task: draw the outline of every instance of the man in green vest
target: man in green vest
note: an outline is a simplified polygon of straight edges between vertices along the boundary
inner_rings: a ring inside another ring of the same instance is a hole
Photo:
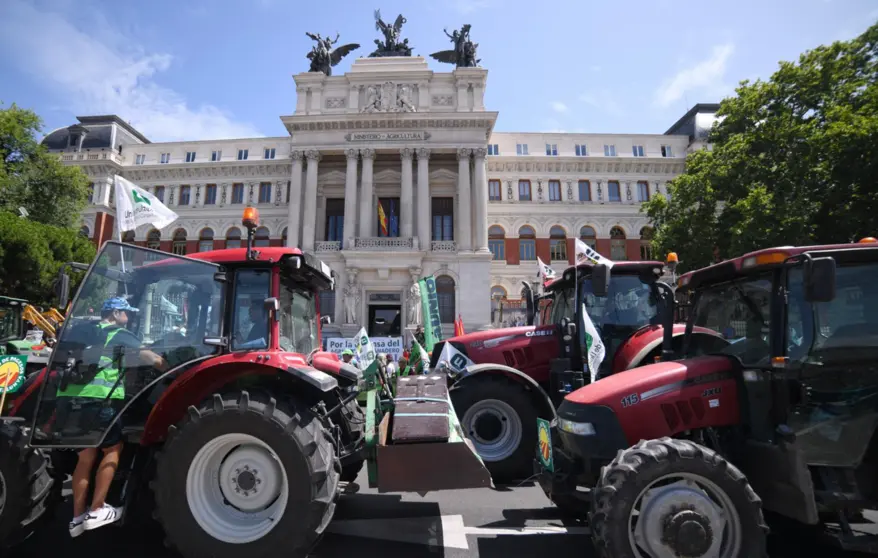
[[[106,434],[98,448],[88,448],[79,452],[77,465],[72,478],[74,517],[68,526],[71,536],[76,537],[86,530],[94,529],[114,522],[121,518],[122,509],[108,505],[105,500],[119,463],[123,445],[121,421],[114,419],[125,403],[124,379],[122,362],[131,362],[131,354],[137,354],[138,360],[163,372],[169,366],[162,357],[151,351],[143,349],[141,340],[126,328],[130,314],[139,310],[120,297],[113,297],[104,302],[101,313],[101,321],[95,325],[90,344],[100,349],[96,363],[94,356],[84,358],[83,366],[90,368],[89,377],[58,390],[59,403],[74,401],[80,406],[79,419],[91,430]],[[98,457],[99,448],[103,453],[95,479],[94,491],[91,506],[86,508],[91,472]],[[124,355],[120,360],[115,357],[116,347],[121,347]]]

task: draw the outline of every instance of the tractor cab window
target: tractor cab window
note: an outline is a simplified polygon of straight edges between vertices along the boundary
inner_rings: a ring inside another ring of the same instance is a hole
[[[280,304],[279,343],[281,350],[306,355],[318,347],[316,295],[312,292],[296,285],[292,281],[281,279]]]
[[[219,310],[223,305],[224,287],[214,280],[217,265],[166,254],[157,259],[147,249],[127,244],[107,243],[103,247],[74,300],[65,326],[61,332],[50,363],[51,377],[41,392],[33,441],[37,445],[94,446],[105,436],[118,436],[109,429],[141,428],[153,406],[170,379],[165,373],[217,352],[220,348],[204,344],[204,337],[218,337],[223,329]]]
[[[22,309],[21,305],[9,305],[0,303],[0,341],[6,341],[19,338],[21,334],[21,321]]]
[[[549,308],[550,316],[549,323],[556,325],[560,324],[562,319],[566,318],[573,320],[575,316],[574,299],[574,290],[572,286],[555,292],[551,305]]]
[[[769,342],[772,283],[768,274],[731,281],[704,289],[698,293],[692,312],[692,324],[696,327],[711,329],[722,336],[729,343],[718,352],[737,356],[745,366],[766,367],[770,365],[770,347]]]
[[[266,269],[246,269],[237,271],[235,283],[234,318],[234,328],[232,346],[232,350],[252,350],[267,349],[269,345],[269,313],[265,306],[265,299],[271,297],[271,271]]]

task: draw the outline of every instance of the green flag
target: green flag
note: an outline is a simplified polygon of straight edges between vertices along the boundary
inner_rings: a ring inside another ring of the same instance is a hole
[[[435,277],[429,276],[419,280],[419,287],[421,295],[422,311],[424,322],[424,336],[425,346],[423,347],[427,352],[431,352],[436,343],[442,341],[441,321],[439,311],[438,295],[436,289]]]
[[[429,360],[423,347],[419,344],[417,340],[413,340],[413,345],[411,350],[406,368],[402,375],[405,376],[411,374],[422,374],[425,370],[429,368]]]

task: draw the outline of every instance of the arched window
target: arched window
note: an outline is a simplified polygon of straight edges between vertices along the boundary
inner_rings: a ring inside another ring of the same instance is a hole
[[[505,251],[505,231],[500,225],[492,225],[488,230],[489,248],[493,255],[493,260],[506,260]]]
[[[581,241],[593,249],[595,249],[596,245],[596,233],[594,228],[590,226],[582,226],[579,232],[579,236]]]
[[[147,247],[151,249],[157,250],[161,250],[161,234],[157,229],[152,229],[147,236]]]
[[[90,238],[90,231],[88,226],[83,225],[79,231],[80,235],[86,238]]]
[[[532,226],[524,225],[519,230],[519,257],[521,261],[536,261],[535,240],[535,232]]]
[[[556,225],[550,228],[550,252],[552,261],[567,261],[567,242],[566,231],[561,227]]]
[[[654,236],[654,230],[650,227],[643,227],[640,231],[640,238],[641,242],[640,247],[640,252],[641,260],[647,261],[653,259],[652,241]]]
[[[284,227],[282,233],[282,246],[287,246],[288,238],[288,227]]]
[[[202,229],[199,235],[199,246],[198,251],[201,252],[209,251],[213,250],[214,244],[214,232],[210,227]]]
[[[254,246],[259,247],[265,247],[269,246],[269,230],[265,227],[258,227],[255,232],[254,242]]]
[[[435,278],[440,318],[441,323],[453,323],[456,315],[455,302],[455,284],[454,279],[446,275],[442,275]]]
[[[615,226],[610,230],[611,250],[610,259],[616,261],[623,261],[627,259],[626,252],[626,236],[624,231],[621,227]]]
[[[240,229],[236,227],[232,227],[227,231],[226,238],[226,248],[242,248],[242,234]]]
[[[186,255],[186,250],[187,238],[185,229],[180,228],[175,231],[173,235],[173,246],[172,250],[174,254],[181,255]]]
[[[135,240],[135,232],[133,231],[127,231],[123,233],[122,238],[122,242],[125,243],[133,244]]]

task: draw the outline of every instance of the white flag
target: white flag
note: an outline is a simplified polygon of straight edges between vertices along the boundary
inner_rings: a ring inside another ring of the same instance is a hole
[[[134,230],[139,226],[149,224],[158,229],[162,229],[177,219],[178,215],[167,207],[157,198],[152,194],[124,178],[117,175],[114,177],[115,183],[116,220],[119,232]]]
[[[606,355],[606,349],[587,311],[587,306],[583,303],[582,311],[584,324],[584,329],[589,370],[592,383],[596,380],[598,370]]]
[[[365,370],[376,360],[376,356],[374,348],[368,335],[365,328],[361,328],[354,340],[355,348],[354,352],[358,361],[361,370]]]
[[[438,359],[437,363],[446,362],[451,369],[459,373],[464,371],[469,366],[475,364],[472,360],[458,350],[451,343],[446,342]]]
[[[575,239],[575,261],[576,265],[584,264],[589,262],[593,264],[604,264],[608,267],[612,269],[614,262],[604,257],[579,239]]]
[[[550,266],[546,264],[538,257],[537,259],[538,265],[538,277],[540,277],[545,281],[553,279],[556,277],[556,273]]]

